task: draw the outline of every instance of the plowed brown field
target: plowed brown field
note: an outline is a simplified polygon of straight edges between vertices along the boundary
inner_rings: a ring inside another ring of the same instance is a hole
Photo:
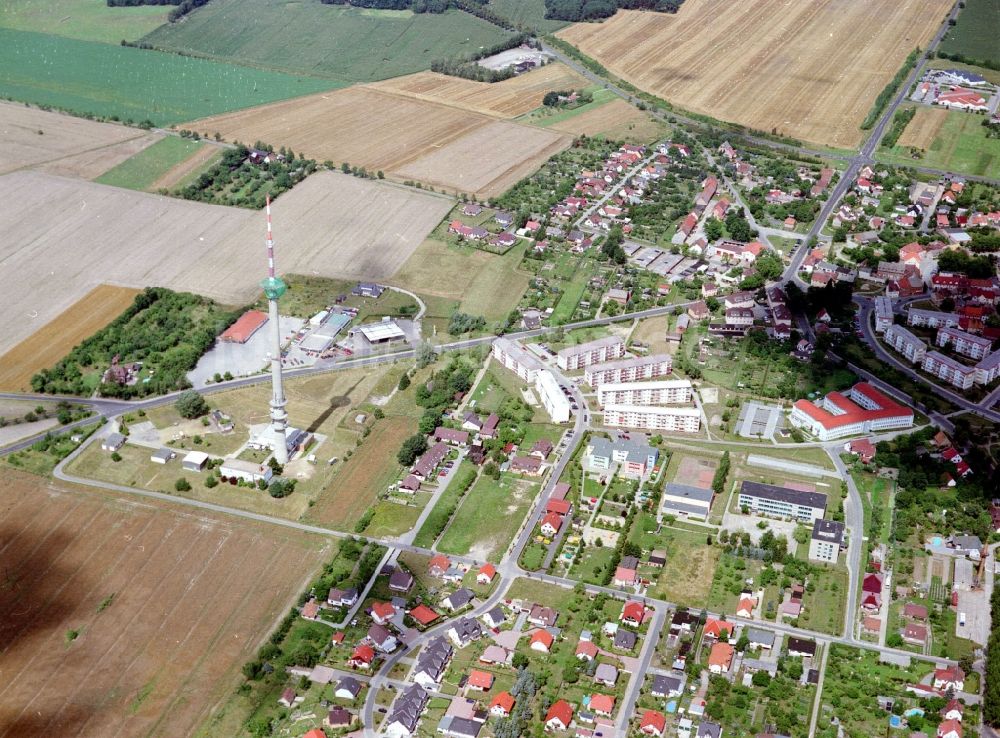
[[[382,171],[399,179],[419,179],[448,190],[488,197],[513,185],[526,169],[534,168],[545,151],[557,151],[569,145],[571,137],[555,132],[540,132],[517,124],[497,121],[494,117],[368,87],[355,87],[278,103],[196,121],[185,126],[212,136],[216,131],[228,140],[266,141],[276,146],[287,146],[319,161],[329,160]],[[483,140],[503,139],[505,146],[483,146]],[[488,138],[484,138],[481,131],[490,126]]]
[[[898,141],[898,146],[911,147],[927,150],[933,142],[948,116],[948,110],[940,108],[933,108],[919,105],[913,118],[906,126]]]
[[[915,47],[924,48],[951,6],[950,0],[871,0],[867,2],[763,0],[735,3],[730,0],[687,0],[676,15],[624,10],[602,23],[579,23],[557,34],[626,80],[685,109],[815,143],[844,147],[858,145],[863,135],[859,127],[876,98]]]
[[[0,668],[5,677],[0,687],[0,736],[190,736],[214,705],[235,687],[242,663],[252,654],[322,559],[324,542],[306,534],[163,509],[54,483],[9,471],[0,491],[0,553],[4,562],[4,586],[0,588]]]
[[[110,323],[130,305],[139,290],[111,285],[100,285],[5,354],[0,357],[0,391],[30,391],[30,378],[38,371],[52,366],[82,340]]]
[[[367,85],[371,88],[458,107],[464,109],[507,118],[516,117],[541,106],[544,95],[550,91],[565,91],[583,88],[589,84],[585,79],[561,63],[550,63],[542,68],[501,82],[491,83],[478,82],[431,72],[422,72]]]

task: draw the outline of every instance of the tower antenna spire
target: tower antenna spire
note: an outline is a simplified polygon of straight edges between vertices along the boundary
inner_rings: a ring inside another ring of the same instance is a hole
[[[271,205],[270,196],[266,195],[266,221],[267,225],[266,236],[266,242],[268,261],[268,277],[273,279],[275,277],[274,246],[272,227],[271,210]]]

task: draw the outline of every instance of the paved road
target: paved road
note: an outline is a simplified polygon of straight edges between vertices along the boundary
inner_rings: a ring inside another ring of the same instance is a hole
[[[845,615],[844,636],[850,643],[856,643],[854,626],[857,610],[857,601],[859,586],[859,578],[863,570],[862,554],[864,549],[864,523],[863,506],[860,492],[840,456],[837,448],[828,448],[827,452],[838,472],[847,485],[848,497],[844,502],[845,525],[849,535],[849,543],[846,562],[849,578]],[[839,490],[833,490],[832,494],[839,494]]]

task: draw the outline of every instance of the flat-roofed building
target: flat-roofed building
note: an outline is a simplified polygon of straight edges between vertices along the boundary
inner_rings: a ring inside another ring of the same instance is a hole
[[[534,383],[538,373],[543,367],[540,361],[520,344],[508,338],[500,337],[493,341],[491,351],[494,358],[503,366],[513,372],[519,377],[529,383]]]
[[[936,345],[941,348],[950,345],[955,352],[976,360],[982,359],[990,353],[992,346],[992,341],[988,338],[974,335],[957,328],[947,327],[939,330],[936,339]]]
[[[710,489],[705,489],[683,484],[670,483],[666,485],[663,496],[662,507],[663,513],[704,520],[708,518],[714,496],[714,492]]]
[[[843,543],[845,526],[841,522],[823,519],[814,520],[810,543],[808,559],[834,564],[838,562],[840,550]]]
[[[805,429],[823,441],[832,440],[850,435],[912,427],[914,414],[912,409],[898,403],[872,385],[863,382],[854,386],[847,394],[832,392],[823,397],[818,404],[804,399],[795,402],[790,417],[792,425]]]
[[[584,464],[592,469],[612,471],[617,466],[617,473],[623,477],[635,479],[645,478],[652,472],[659,454],[656,448],[649,445],[643,435],[639,434],[639,438],[627,438],[621,437],[613,439],[596,436],[591,437],[585,450]]]
[[[826,494],[803,491],[745,480],[741,484],[738,500],[738,506],[747,508],[751,511],[775,517],[788,518],[809,524],[824,517],[827,505]]]
[[[618,383],[633,382],[653,379],[670,374],[672,370],[672,357],[666,354],[648,356],[590,365],[585,370],[585,381],[592,387],[597,387],[606,383]]]
[[[693,388],[691,382],[687,380],[660,380],[656,381],[625,383],[609,383],[600,385],[597,392],[599,405],[603,407],[607,405],[650,405],[688,403],[692,401],[693,395]]]
[[[976,382],[979,384],[990,384],[1000,376],[1000,350],[990,354],[981,360],[976,366]]]
[[[884,295],[875,298],[875,324],[876,332],[883,333],[892,325],[893,321],[892,301]]]
[[[976,381],[977,369],[966,365],[952,358],[935,351],[929,351],[923,359],[922,370],[960,389],[970,389]]]
[[[907,324],[911,326],[935,328],[958,327],[960,322],[960,316],[954,313],[950,313],[921,309],[910,307],[907,316]]]
[[[273,472],[270,466],[240,459],[226,459],[220,467],[220,473],[223,478],[239,479],[255,485],[258,481],[270,482]]]
[[[542,403],[553,422],[560,423],[566,422],[570,419],[571,403],[562,390],[562,388],[550,370],[544,369],[536,373],[535,387]]]
[[[697,432],[700,427],[700,412],[697,408],[679,407],[665,407],[609,404],[604,409],[604,424],[609,426],[684,432]]]
[[[893,324],[885,332],[884,339],[887,344],[901,354],[913,364],[921,363],[927,351],[927,346],[924,341],[903,326]]]
[[[377,322],[360,325],[352,329],[349,333],[350,336],[361,335],[369,344],[383,344],[398,340],[403,340],[407,337],[402,329],[391,319],[384,319]]]
[[[572,371],[584,368],[591,365],[609,361],[623,357],[625,352],[625,343],[619,336],[609,336],[560,350],[557,355],[557,363],[560,368],[567,371]]]
[[[725,311],[725,325],[735,327],[748,327],[753,325],[754,321],[754,310],[747,308],[730,308]]]

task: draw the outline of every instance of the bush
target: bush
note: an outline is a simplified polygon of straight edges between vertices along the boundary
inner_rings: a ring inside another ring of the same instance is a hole
[[[215,476],[211,475],[206,478],[205,483],[206,488],[212,488],[216,487],[219,483],[218,479]]]
[[[207,402],[200,394],[193,390],[189,390],[182,393],[175,403],[175,407],[178,412],[183,418],[190,419],[200,417],[208,413],[210,409]]]
[[[122,460],[122,456],[116,451],[112,453],[110,457],[113,462],[119,462]]]
[[[174,485],[175,490],[179,492],[185,492],[191,490],[191,484],[184,478],[182,477],[177,479]]]

